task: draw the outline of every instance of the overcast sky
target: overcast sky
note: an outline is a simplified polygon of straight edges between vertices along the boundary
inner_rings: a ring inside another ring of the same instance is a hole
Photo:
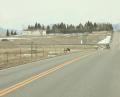
[[[95,22],[104,22],[119,23],[120,21],[120,0],[0,0],[0,26],[4,27],[5,28],[13,28],[20,29],[24,27],[29,24],[33,24],[37,21],[43,24],[51,24],[60,22],[71,23],[76,24],[83,23],[89,20]]]

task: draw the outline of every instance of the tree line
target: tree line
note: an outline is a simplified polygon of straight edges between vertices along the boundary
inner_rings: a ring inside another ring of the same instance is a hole
[[[12,30],[10,32],[7,28],[6,35],[7,36],[12,36],[17,35],[17,32]]]
[[[55,24],[51,25],[53,26],[47,25],[48,26],[42,25],[39,23],[35,23],[35,25],[33,26],[29,25],[27,29],[28,30],[46,30],[48,34],[53,33],[61,33],[65,34],[76,33],[82,33],[87,32],[91,33],[95,31],[113,31],[113,27],[112,24],[108,23],[94,23],[96,22],[93,23],[89,21],[84,24],[80,24],[82,23],[78,24],[80,25],[66,24],[62,22],[62,23]]]

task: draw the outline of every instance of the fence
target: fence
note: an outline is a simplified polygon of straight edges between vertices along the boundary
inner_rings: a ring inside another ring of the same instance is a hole
[[[64,54],[64,50],[67,48],[70,48],[71,52],[82,51],[80,50],[87,49],[91,49],[95,48],[96,45],[42,45],[42,46],[38,44],[25,44],[27,45],[23,44],[25,45],[19,45],[15,48],[4,48],[0,49],[1,50],[0,57],[0,69],[7,68],[9,67],[18,65],[27,63],[35,61],[46,58],[48,58]]]
[[[94,35],[90,34],[92,35],[87,35],[69,36],[56,36],[38,37],[28,37],[28,39],[24,40],[26,39],[21,40],[9,41],[5,42],[5,41],[0,43],[0,69],[18,65],[23,64],[30,62],[36,61],[45,58],[53,57],[55,56],[64,54],[64,49],[69,48],[70,48],[71,52],[74,52],[87,49],[94,49],[98,47],[97,43],[101,40],[104,39],[105,39],[106,35],[107,34],[103,35],[96,34],[98,35]],[[81,42],[82,39],[82,44]],[[31,42],[32,41],[34,42]]]

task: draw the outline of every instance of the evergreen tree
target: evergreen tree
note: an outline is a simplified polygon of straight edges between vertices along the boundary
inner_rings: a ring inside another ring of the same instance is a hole
[[[31,26],[29,24],[28,26],[28,30],[31,30]]]
[[[88,21],[85,25],[85,30],[86,32],[90,32],[90,34],[93,30],[93,26],[92,22],[90,22]]]
[[[11,35],[14,35],[13,29],[11,32]]]
[[[10,36],[9,30],[7,30],[6,35],[6,36]]]
[[[39,24],[37,25],[38,29],[41,29],[41,25]]]
[[[47,29],[48,30],[50,30],[50,26],[48,24]]]
[[[97,23],[94,23],[93,27],[94,26],[93,30],[94,28],[94,31],[97,31]]]
[[[76,31],[79,33],[84,32],[84,28],[82,24],[80,22],[80,24],[76,26]]]
[[[40,24],[41,23],[37,23],[37,21],[34,26],[32,26],[28,25],[28,29],[26,30],[32,30],[30,31],[34,30],[38,30],[36,29],[41,30],[45,30],[46,28],[48,34],[49,33],[82,33],[87,32],[92,33],[94,31],[113,31],[113,29],[112,24],[108,23],[93,23],[89,21],[84,24],[86,25],[84,25],[80,23],[79,25],[75,26],[72,24],[68,25],[70,24],[66,24],[62,22],[58,24],[53,24],[52,28],[50,30],[50,26],[48,25],[45,29],[45,26]]]
[[[37,30],[38,28],[38,23],[36,22],[34,29]]]
[[[17,32],[15,30],[14,35],[17,35]]]

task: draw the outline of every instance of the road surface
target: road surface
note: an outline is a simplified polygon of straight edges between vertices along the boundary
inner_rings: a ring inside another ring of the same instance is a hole
[[[3,97],[120,97],[120,40],[119,42],[120,34],[115,32],[111,48],[112,46],[111,50],[107,50],[94,52],[85,52],[81,53],[81,52],[77,53],[73,53],[68,55],[60,56],[55,58],[43,60],[41,61],[28,64],[3,70],[0,71],[0,96]]]

